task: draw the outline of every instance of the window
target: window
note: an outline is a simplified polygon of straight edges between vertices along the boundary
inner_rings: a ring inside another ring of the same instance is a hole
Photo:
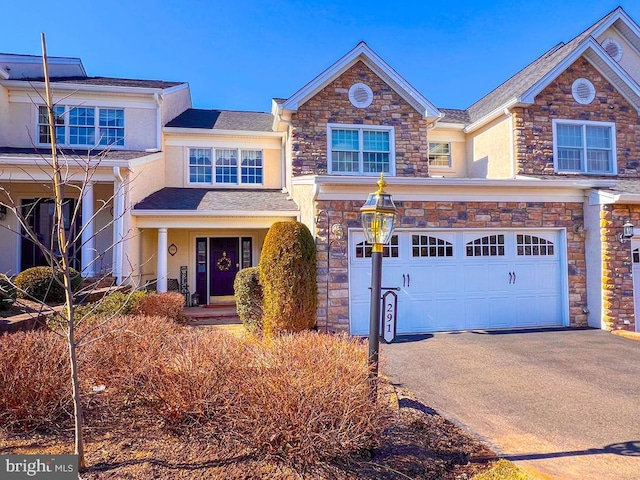
[[[194,148],[189,150],[189,181],[192,183],[212,183],[212,154],[211,149],[198,149]]]
[[[207,184],[228,184],[232,185],[245,184],[251,185],[262,184],[263,180],[263,152],[258,150],[221,149],[200,148],[189,148],[189,182]]]
[[[57,141],[60,146],[75,146],[94,147],[98,145],[106,147],[124,147],[124,110],[114,108],[82,107],[73,106],[69,107],[61,106],[55,106],[54,111]],[[48,116],[46,106],[38,106],[38,139],[40,144],[51,144],[48,128]]]
[[[559,172],[602,174],[616,174],[615,138],[615,124],[606,122],[599,122],[563,121],[553,120],[555,170]]]
[[[48,112],[46,106],[39,106],[38,121],[39,143],[46,144],[51,144],[48,119]],[[56,139],[59,144],[65,144],[65,139],[64,112],[64,107],[60,106],[54,106],[54,121],[56,128]]]
[[[412,257],[453,257],[453,247],[452,243],[436,237],[424,235],[412,235]]]
[[[329,173],[350,174],[376,174],[382,172],[394,175],[393,153],[394,149],[393,127],[345,125],[329,124],[328,129],[328,167]]]
[[[550,241],[536,236],[519,234],[516,236],[517,244],[517,256],[554,256],[554,244]]]
[[[428,161],[430,166],[441,167],[451,167],[451,162],[450,143],[440,142],[429,142],[429,150]]]
[[[398,235],[392,235],[389,244],[383,246],[383,258],[396,258],[399,256]],[[372,246],[365,241],[362,241],[355,246],[356,252],[356,258],[371,258],[372,252]]]
[[[494,235],[487,236],[471,241],[466,244],[466,256],[471,257],[503,256],[505,255],[505,242],[503,233],[502,234]]]
[[[216,152],[216,183],[238,183],[238,178],[237,173],[238,169],[237,154],[237,150],[217,149]]]

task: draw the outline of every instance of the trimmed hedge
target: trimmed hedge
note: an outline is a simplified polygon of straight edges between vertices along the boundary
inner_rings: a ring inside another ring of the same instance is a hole
[[[316,258],[316,247],[312,236],[308,228],[300,222],[276,222],[270,227],[264,242],[259,268],[264,297],[263,307],[264,313],[263,321],[265,334],[269,336],[283,332],[294,332],[312,328],[315,324],[317,303]]]
[[[259,267],[250,267],[239,271],[236,275],[234,282],[234,292],[236,300],[237,310],[238,315],[247,330],[251,333],[256,334],[261,333],[263,326],[263,291],[259,281],[260,273]]]
[[[84,317],[102,317],[104,318],[112,316],[121,315],[121,316],[130,314],[137,309],[142,299],[150,294],[145,291],[138,291],[127,293],[117,291],[105,296],[101,300],[84,305],[76,306],[75,311],[75,318],[77,322]]]
[[[63,275],[61,271],[54,271],[53,267],[41,266],[27,269],[18,274],[14,281],[15,285],[18,289],[18,297],[22,298],[31,299],[43,302],[49,302],[60,303],[65,301],[65,291],[63,285]],[[76,291],[82,283],[82,278],[79,272],[72,268],[70,269],[72,285],[72,290]]]
[[[6,275],[0,273],[0,310],[8,310],[15,301],[17,297],[17,293],[16,288]]]

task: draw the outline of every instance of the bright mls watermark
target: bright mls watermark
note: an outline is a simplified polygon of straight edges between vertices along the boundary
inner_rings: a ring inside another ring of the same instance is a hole
[[[56,480],[76,480],[78,477],[78,455],[0,455],[0,480],[6,480],[39,479]]]

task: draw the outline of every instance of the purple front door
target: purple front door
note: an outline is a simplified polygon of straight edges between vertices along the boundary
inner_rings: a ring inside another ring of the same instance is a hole
[[[209,268],[210,274],[210,296],[234,295],[233,285],[235,276],[239,269],[239,240],[236,236],[235,238],[210,238],[210,264]]]

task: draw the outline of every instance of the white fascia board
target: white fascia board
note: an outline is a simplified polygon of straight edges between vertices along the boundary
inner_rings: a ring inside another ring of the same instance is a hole
[[[513,98],[502,105],[495,109],[476,121],[462,129],[466,133],[470,133],[474,131],[502,115],[505,115],[505,110],[507,110],[522,103],[518,98]]]
[[[189,82],[185,82],[175,86],[162,89],[162,93],[165,94],[170,94],[184,89],[188,89],[189,87]]]
[[[403,92],[398,92],[401,96],[410,98],[417,102],[423,110],[418,112],[425,117],[440,117],[441,115],[437,108],[405,80],[364,42],[360,42],[358,45],[321,73],[286,100],[282,105],[283,110],[297,111],[298,107],[353,65],[360,59],[367,60],[394,81]]]
[[[592,37],[596,38],[605,32],[609,28],[615,24],[615,22],[619,20],[625,23],[628,28],[635,34],[636,34],[640,40],[640,29],[633,19],[620,7],[618,7],[616,12],[612,14],[610,18],[609,18],[594,30],[591,34]]]
[[[128,160],[126,167],[134,167],[143,165],[164,158],[163,151],[152,154],[149,154],[136,158]],[[120,165],[113,165],[116,166],[122,166]]]
[[[464,187],[503,188],[507,187],[518,188],[549,189],[566,188],[580,189],[603,188],[609,188],[615,186],[617,180],[587,179],[570,179],[546,180],[528,177],[522,177],[515,179],[486,179],[449,177],[445,178],[425,177],[384,177],[389,187],[397,186],[421,188],[438,187]],[[292,181],[293,185],[320,185],[321,187],[326,185],[355,187],[364,186],[374,189],[379,176],[344,176],[322,175],[307,175],[309,176],[294,177]]]
[[[0,67],[0,79],[1,79],[5,80],[9,78],[9,73],[4,69]]]
[[[280,221],[289,221],[300,217],[295,214],[290,216],[279,215],[271,217],[221,217],[217,216],[197,217],[190,216],[168,217],[161,217],[155,216],[151,217],[136,217],[136,226],[139,228],[165,228],[196,229],[199,231],[206,229],[241,229],[246,231],[248,229],[268,229],[274,223]]]
[[[49,173],[45,171],[42,167],[27,170],[18,168],[10,170],[5,170],[0,166],[1,171],[0,176],[0,182],[7,183],[15,182],[26,183],[36,183],[40,184],[53,182],[53,172]],[[93,182],[106,183],[113,183],[114,179],[112,170],[103,169],[92,172],[91,179]],[[85,173],[79,170],[76,176],[73,172],[69,173],[67,177],[69,182],[73,183],[75,182],[79,183],[85,180]]]
[[[540,80],[525,92],[520,98],[520,102],[531,104],[535,102],[535,97],[564,71],[590,48],[613,72],[623,82],[639,97],[629,101],[638,109],[640,106],[640,87],[604,50],[601,46],[593,37],[589,37],[578,47],[561,62],[550,71]]]
[[[449,123],[441,121],[436,122],[436,129],[457,130],[463,131],[468,127],[464,124],[454,123]]]
[[[592,190],[589,194],[589,205],[630,204],[640,204],[640,194],[624,193],[618,193],[610,191],[596,190]]]
[[[117,86],[109,85],[90,85],[79,83],[75,84],[69,83],[56,83],[54,79],[51,83],[52,89],[63,91],[100,93],[141,95],[158,93],[162,93],[164,90],[160,88],[138,87]],[[38,89],[45,89],[45,82],[35,81],[3,80],[2,84],[8,87],[17,89],[21,88]]]
[[[136,216],[147,217],[153,216],[162,217],[245,217],[249,218],[254,217],[269,217],[290,218],[299,216],[299,210],[291,211],[253,211],[231,210],[142,210],[132,209],[131,214]]]
[[[172,134],[198,135],[215,136],[249,137],[263,137],[272,138],[274,137],[281,138],[285,136],[285,132],[268,132],[258,131],[236,130],[209,129],[195,128],[164,127],[162,132]]]
[[[60,158],[59,163],[72,168],[76,166],[84,166],[89,165],[92,169],[99,166],[110,167],[116,166],[121,167],[128,167],[129,163],[129,160],[106,159],[93,159],[88,162],[82,157],[77,159],[66,159]],[[51,159],[43,158],[38,156],[30,157],[15,157],[3,156],[0,160],[0,167],[5,165],[10,166],[41,166],[50,167],[51,163]]]
[[[589,62],[607,81],[613,85],[621,96],[629,103],[635,107],[637,112],[640,114],[640,87],[634,79],[623,69],[618,66],[618,63],[613,60],[599,44],[597,44],[599,49],[603,51],[601,53],[591,50],[596,57],[604,63],[606,67],[615,66],[618,71],[614,70],[609,72],[603,70],[595,61],[588,52],[585,52],[585,57]],[[631,97],[625,90],[620,88],[615,78],[611,78],[611,73],[621,81],[624,85],[628,87],[635,96],[635,98]]]

